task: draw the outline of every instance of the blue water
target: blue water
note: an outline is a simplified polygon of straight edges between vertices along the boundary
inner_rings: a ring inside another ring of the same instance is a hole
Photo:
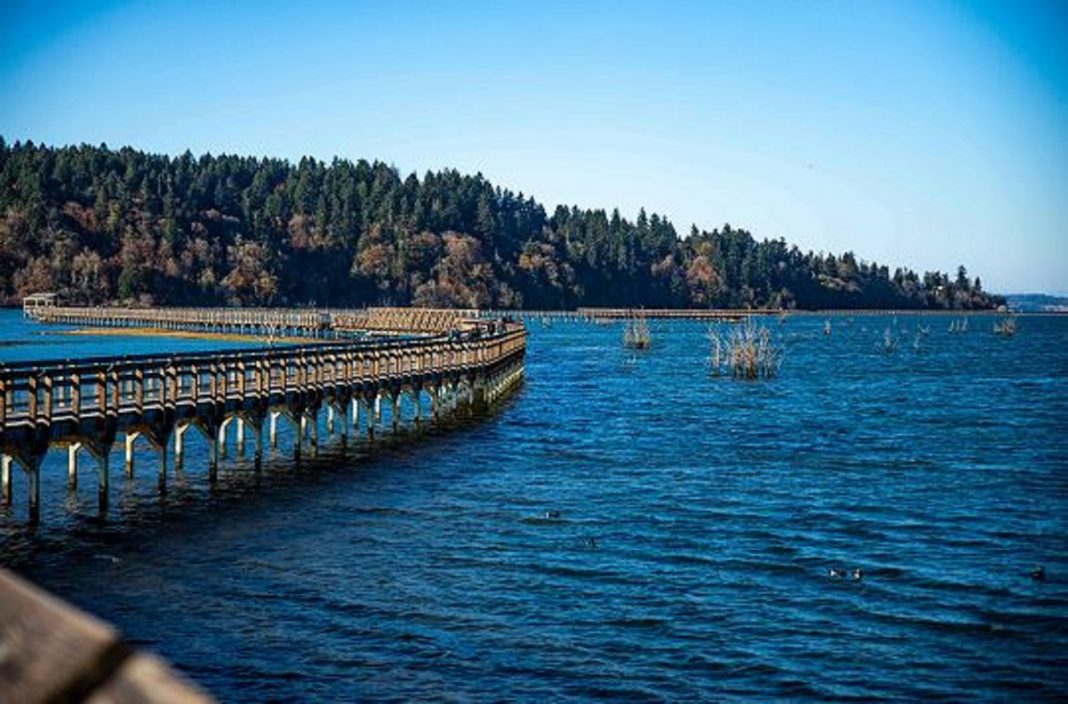
[[[653,323],[653,349],[637,355],[622,349],[620,327],[573,323],[531,324],[525,386],[490,418],[369,455],[335,448],[296,468],[284,446],[257,476],[247,459],[224,463],[217,488],[208,489],[203,439],[192,440],[183,475],[171,479],[165,499],[157,496],[150,452],[132,482],[115,471],[110,514],[98,520],[90,465],[77,498],[66,495],[64,457],[56,450],[45,465],[43,524],[34,532],[23,527],[25,486],[19,475],[14,506],[0,516],[0,561],[116,625],[136,644],[159,652],[222,700],[623,700],[836,699],[1058,700],[1068,686],[1068,318],[1024,317],[1011,340],[991,334],[992,319],[973,317],[968,334],[949,335],[947,318],[835,318],[830,337],[817,317],[769,323],[787,349],[779,378],[756,383],[709,376],[705,325]],[[827,577],[830,566],[864,570],[860,581]],[[887,326],[900,344],[888,354],[881,345]],[[1041,563],[1048,578],[1034,582],[1028,573]],[[916,325],[932,329],[915,348]]]
[[[127,355],[166,352],[190,352],[229,349],[250,346],[251,342],[186,338],[163,338],[148,336],[120,336],[104,334],[93,334],[92,328],[83,328],[83,332],[71,333],[78,328],[68,325],[43,326],[23,317],[20,310],[0,309],[0,363],[18,361],[37,360],[72,359],[120,354]]]

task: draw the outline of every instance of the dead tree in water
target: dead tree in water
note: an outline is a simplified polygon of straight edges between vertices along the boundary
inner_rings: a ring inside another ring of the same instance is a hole
[[[712,374],[718,376],[728,371],[735,378],[751,380],[774,377],[778,372],[782,358],[782,347],[772,339],[770,331],[762,325],[754,324],[751,318],[747,318],[744,325],[736,326],[725,337],[715,330],[710,330],[711,354],[709,360]]]
[[[624,345],[629,348],[640,349],[647,349],[651,341],[651,337],[648,325],[644,317],[637,317],[626,322],[624,329]]]
[[[892,332],[889,326],[884,330],[883,341],[883,351],[887,353],[893,353],[897,347],[897,341],[896,337]]]
[[[994,324],[993,330],[995,334],[1005,337],[1012,337],[1016,331],[1016,320],[1014,316],[1009,316]]]

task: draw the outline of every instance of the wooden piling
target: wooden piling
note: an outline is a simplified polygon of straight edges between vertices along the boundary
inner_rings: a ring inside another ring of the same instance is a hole
[[[137,439],[143,434],[158,454],[158,488],[166,490],[169,438],[174,433],[173,455],[176,472],[182,465],[185,452],[184,434],[192,424],[205,432],[209,445],[208,479],[216,482],[220,457],[227,452],[227,428],[235,419],[238,454],[244,454],[247,423],[254,434],[256,464],[262,459],[263,420],[268,420],[268,445],[277,448],[277,418],[283,414],[294,423],[294,456],[299,460],[305,442],[313,456],[319,449],[317,410],[326,405],[328,433],[338,432],[347,443],[349,422],[358,435],[362,416],[368,440],[373,442],[383,422],[383,399],[390,401],[390,425],[399,432],[402,419],[401,394],[412,396],[415,424],[423,423],[426,412],[421,393],[427,392],[432,420],[459,409],[462,394],[469,405],[477,392],[469,379],[478,379],[480,399],[496,398],[500,381],[522,373],[526,334],[522,324],[461,320],[454,311],[376,311],[392,332],[425,325],[422,336],[363,339],[289,346],[175,354],[152,354],[82,360],[38,360],[0,364],[0,441],[3,502],[11,503],[11,467],[16,460],[30,474],[32,515],[40,515],[40,463],[51,444],[67,448],[67,482],[73,487],[77,481],[79,453],[87,451],[98,459],[98,492],[102,511],[107,509],[108,451],[120,436],[126,474],[134,476]],[[184,313],[164,309],[138,313],[140,320],[181,327]],[[322,337],[335,336],[331,321],[311,316],[302,328]],[[98,324],[129,324],[122,310],[98,309],[92,319]],[[244,329],[250,329],[265,318],[249,317]],[[198,312],[194,324],[210,320]],[[72,316],[69,320],[86,321],[86,317]],[[351,421],[345,410],[351,402]]]

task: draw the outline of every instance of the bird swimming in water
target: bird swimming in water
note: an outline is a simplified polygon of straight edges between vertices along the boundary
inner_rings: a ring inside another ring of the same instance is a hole
[[[592,548],[597,548],[598,544],[597,539],[593,537],[586,538],[586,543],[587,547]]]
[[[843,578],[845,575],[845,571],[839,568],[832,567],[828,569],[827,576],[834,579]]]
[[[1045,581],[1045,571],[1043,566],[1040,565],[1031,571],[1030,575],[1033,580],[1038,581]]]
[[[863,577],[863,571],[859,568],[855,568],[851,574],[853,580],[861,580]]]
[[[558,510],[546,510],[543,516],[547,519],[559,519],[561,514]]]

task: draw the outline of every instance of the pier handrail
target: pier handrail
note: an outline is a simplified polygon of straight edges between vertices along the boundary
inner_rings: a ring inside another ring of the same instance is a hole
[[[463,326],[464,322],[478,317],[478,311],[467,309],[399,308],[375,307],[359,309],[283,308],[142,308],[111,306],[80,307],[49,305],[29,305],[29,297],[24,307],[24,315],[46,323],[81,323],[112,326],[121,326],[208,329],[235,329],[267,331],[287,331],[314,336],[330,333],[376,332],[430,334],[439,333]]]
[[[13,426],[46,424],[93,415],[114,415],[145,408],[244,398],[246,385],[253,387],[249,394],[257,397],[307,388],[309,373],[316,377],[314,382],[351,383],[385,377],[398,378],[412,374],[435,374],[487,367],[525,346],[525,329],[520,325],[504,325],[496,332],[401,340],[365,341],[228,350],[220,352],[198,352],[0,364],[0,432]]]
[[[237,347],[223,350],[197,351],[164,354],[152,353],[71,358],[57,358],[45,360],[0,362],[0,377],[6,372],[28,369],[64,369],[74,366],[109,364],[119,361],[133,363],[148,363],[173,360],[217,360],[254,357],[258,353],[266,355],[276,352],[335,352],[355,350],[381,350],[431,346],[450,339],[441,335],[433,337],[411,337],[371,338],[310,344],[284,343],[267,347],[261,346]],[[521,324],[502,324],[502,332],[486,334],[476,337],[461,335],[451,340],[461,342],[498,336],[505,333],[521,329]]]
[[[40,515],[41,466],[50,447],[64,447],[68,456],[68,487],[77,487],[78,456],[85,451],[97,461],[99,510],[107,511],[109,455],[119,433],[124,434],[126,475],[133,477],[134,446],[141,436],[158,452],[160,492],[165,492],[168,442],[173,441],[175,465],[182,464],[185,431],[194,426],[209,439],[208,479],[215,482],[220,454],[225,457],[226,427],[236,423],[239,448],[246,428],[254,435],[254,466],[262,463],[264,427],[269,426],[270,447],[276,448],[277,419],[284,416],[294,427],[293,452],[298,461],[305,443],[317,453],[318,413],[327,409],[327,433],[332,433],[338,418],[343,438],[350,420],[355,431],[363,414],[370,443],[382,422],[381,405],[386,398],[394,434],[401,428],[401,396],[411,398],[416,426],[423,421],[423,398],[430,399],[430,423],[488,407],[522,380],[526,327],[508,317],[487,321],[449,310],[386,308],[353,312],[320,310],[288,317],[267,311],[137,310],[128,314],[139,322],[170,329],[199,330],[217,324],[243,334],[270,331],[273,319],[304,327],[293,331],[318,340],[304,344],[261,345],[220,350],[23,361],[0,363],[0,502],[10,504],[12,492],[11,468],[16,463],[29,477],[29,520],[36,523]],[[44,322],[72,322],[85,325],[122,325],[132,318],[113,315],[115,309],[66,309],[48,305],[31,314]],[[336,327],[344,325],[354,328],[339,335]]]

